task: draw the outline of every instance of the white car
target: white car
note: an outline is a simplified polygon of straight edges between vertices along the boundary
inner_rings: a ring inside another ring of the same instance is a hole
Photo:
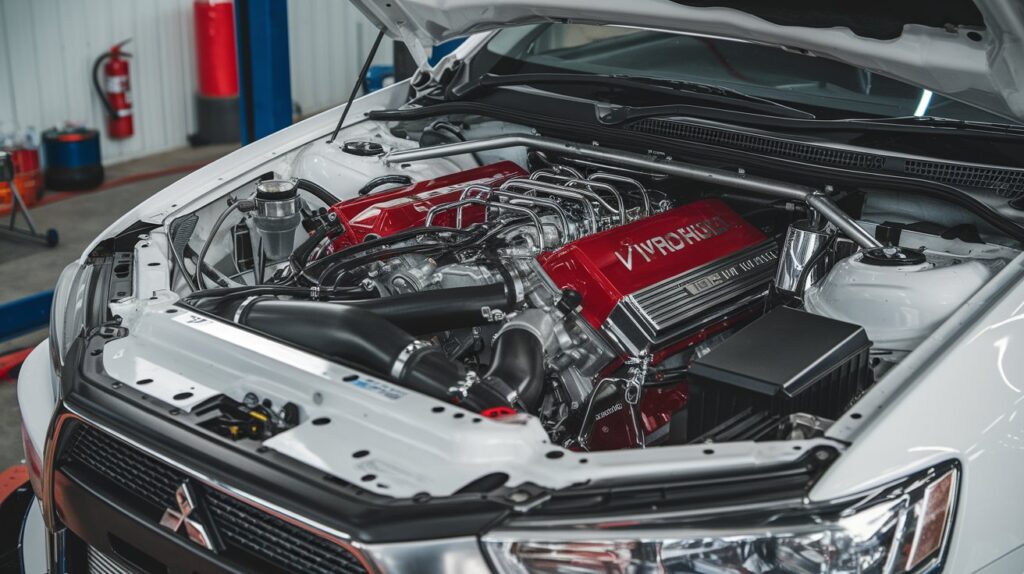
[[[798,573],[1021,572],[1024,568],[1024,392],[1024,126],[1024,5],[1016,0],[869,3],[694,0],[358,0],[364,14],[406,44],[422,67],[412,78],[266,137],[180,180],[119,219],[62,273],[56,290],[49,341],[33,351],[17,385],[32,483],[3,502],[5,534],[25,572],[550,573]],[[428,46],[467,34],[468,40],[432,69],[425,65]]]

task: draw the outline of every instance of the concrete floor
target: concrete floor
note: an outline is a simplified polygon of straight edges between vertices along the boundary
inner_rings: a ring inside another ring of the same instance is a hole
[[[146,180],[100,191],[86,193],[33,209],[31,214],[40,229],[56,228],[60,235],[60,244],[53,249],[34,242],[0,237],[0,303],[52,289],[61,270],[71,261],[78,258],[94,237],[124,213],[152,195],[185,175],[181,173]],[[233,150],[236,146],[209,146],[198,148],[186,148],[108,167],[107,180],[162,170],[172,167],[211,161]],[[0,470],[20,462],[22,453],[15,383],[0,381]],[[10,341],[0,342],[0,354],[37,344],[46,337],[44,329]],[[5,217],[0,219],[0,224],[7,224]]]

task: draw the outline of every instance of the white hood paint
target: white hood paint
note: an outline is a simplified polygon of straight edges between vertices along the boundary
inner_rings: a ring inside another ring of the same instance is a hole
[[[1019,0],[974,0],[987,24],[984,30],[961,29],[954,31],[914,24],[906,25],[900,38],[882,41],[857,35],[847,28],[816,28],[779,25],[732,8],[698,8],[683,6],[671,0],[443,0],[352,0],[377,26],[386,28],[393,38],[405,41],[416,59],[424,64],[428,46],[476,32],[531,23],[558,21],[591,24],[612,24],[727,37],[797,49],[864,68],[1011,118],[1024,119],[1024,3]]]

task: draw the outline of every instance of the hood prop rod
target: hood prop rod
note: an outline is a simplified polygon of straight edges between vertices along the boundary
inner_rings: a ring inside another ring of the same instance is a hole
[[[359,73],[354,82],[353,88],[349,98],[346,103],[338,122],[330,138],[327,142],[329,144],[333,143],[337,137],[345,121],[358,92],[363,83],[364,79],[380,45],[385,33],[384,29],[380,29]]]
[[[825,193],[812,187],[714,168],[710,168],[669,159],[576,143],[571,141],[525,134],[511,134],[416,149],[389,152],[382,159],[388,165],[515,147],[526,147],[552,153],[582,157],[607,163],[617,164],[692,180],[744,190],[760,194],[803,203],[816,210],[844,234],[864,249],[882,248],[882,244],[846,213]]]

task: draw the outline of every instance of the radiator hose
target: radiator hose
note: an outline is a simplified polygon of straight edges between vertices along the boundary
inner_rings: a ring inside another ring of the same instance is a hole
[[[479,307],[471,308],[481,302],[494,304],[494,308],[508,309],[512,306],[504,292],[504,285],[437,290],[365,302],[330,303],[279,299],[275,297],[259,297],[245,301],[231,313],[237,322],[272,336],[348,364],[357,365],[387,376],[404,387],[478,412],[495,407],[508,407],[533,412],[539,402],[544,380],[544,344],[532,329],[505,326],[498,335],[490,368],[483,376],[477,376],[460,363],[449,358],[440,348],[416,339],[406,328],[419,332],[438,331],[485,319]],[[389,307],[397,298],[399,302],[394,309]]]

